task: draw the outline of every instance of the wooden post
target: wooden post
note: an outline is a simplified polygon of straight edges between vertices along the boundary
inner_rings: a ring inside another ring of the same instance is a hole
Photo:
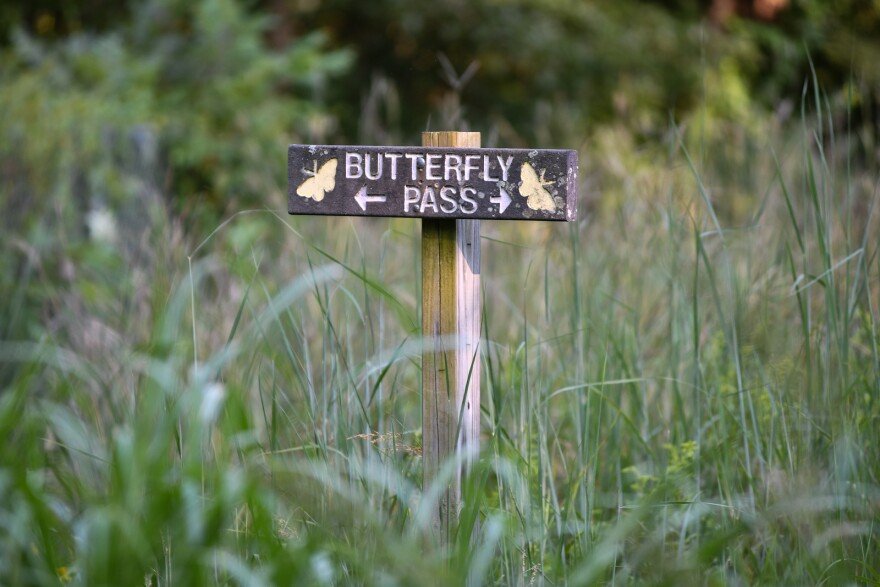
[[[423,466],[425,491],[429,488],[449,458],[463,459],[462,467],[457,468],[451,483],[442,494],[431,520],[435,533],[440,543],[451,544],[460,509],[462,476],[479,455],[480,409],[480,351],[479,344],[481,327],[480,266],[480,220],[425,218],[422,222],[422,335],[425,342],[422,362]],[[476,132],[424,132],[421,137],[423,147],[480,147],[480,134]]]

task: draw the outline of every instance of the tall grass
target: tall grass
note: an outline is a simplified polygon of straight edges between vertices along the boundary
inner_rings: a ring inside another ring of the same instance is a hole
[[[209,235],[187,236],[171,223],[158,229],[148,266],[127,270],[113,250],[94,245],[103,262],[80,271],[68,288],[53,292],[58,322],[25,339],[0,342],[5,385],[0,406],[0,583],[11,585],[268,585],[573,584],[879,584],[880,562],[876,521],[880,512],[880,360],[877,323],[880,300],[876,162],[850,160],[855,135],[835,134],[821,95],[805,94],[801,129],[769,125],[759,133],[723,126],[695,141],[691,130],[674,127],[659,148],[635,149],[621,129],[602,129],[583,150],[581,214],[577,224],[484,223],[483,453],[464,489],[465,505],[456,543],[445,547],[435,542],[428,520],[438,487],[421,488],[418,226],[416,221],[289,218],[273,211],[240,212]],[[283,210],[281,185],[272,204]]]

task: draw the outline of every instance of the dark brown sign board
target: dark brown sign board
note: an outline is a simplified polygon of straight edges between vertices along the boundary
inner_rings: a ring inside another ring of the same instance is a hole
[[[577,152],[572,150],[339,146],[317,145],[290,145],[288,152],[288,205],[290,214],[467,219],[571,221],[576,220]]]

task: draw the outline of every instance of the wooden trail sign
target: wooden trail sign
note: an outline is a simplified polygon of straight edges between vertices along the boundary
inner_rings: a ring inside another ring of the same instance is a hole
[[[577,152],[569,150],[533,150],[448,147],[378,147],[310,145],[290,145],[288,152],[288,202],[290,214],[467,219],[548,220],[569,221],[576,219]]]
[[[288,201],[290,214],[409,217],[422,218],[422,411],[424,488],[430,487],[450,457],[457,457],[461,465],[443,492],[431,517],[435,534],[442,544],[452,542],[461,505],[461,482],[479,453],[481,348],[480,219],[576,221],[577,152],[568,150],[481,149],[479,132],[427,132],[422,135],[423,147],[389,147],[290,145],[288,152]]]

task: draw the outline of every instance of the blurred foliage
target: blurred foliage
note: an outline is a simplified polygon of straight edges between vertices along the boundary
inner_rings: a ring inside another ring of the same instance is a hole
[[[723,62],[740,78],[747,97],[764,107],[790,109],[783,101],[797,97],[813,66],[819,83],[830,93],[848,91],[850,80],[860,87],[851,104],[855,122],[879,128],[877,109],[880,81],[880,6],[870,0],[690,0],[613,2],[608,0],[448,0],[424,3],[395,0],[265,0],[187,3],[176,0],[110,3],[100,0],[74,4],[57,0],[35,0],[24,5],[0,7],[0,39],[11,45],[19,28],[38,38],[56,41],[90,32],[115,33],[137,61],[159,65],[157,96],[167,105],[202,114],[173,130],[175,171],[188,175],[182,185],[202,191],[213,169],[228,164],[229,154],[204,152],[217,148],[189,135],[193,127],[208,133],[259,132],[273,119],[277,133],[298,129],[289,100],[292,88],[307,86],[311,99],[342,121],[341,129],[313,112],[311,136],[391,142],[410,141],[419,130],[454,125],[498,133],[508,146],[556,136],[559,126],[586,131],[598,123],[621,119],[642,136],[655,137],[664,131],[670,114],[680,119],[706,100],[707,75]],[[344,71],[348,74],[324,85],[325,73]],[[235,119],[263,113],[246,125]],[[322,53],[322,46],[352,53]],[[251,96],[241,96],[241,84],[249,86]]]
[[[326,77],[344,71],[350,60],[348,52],[327,50],[321,34],[306,35],[281,50],[272,50],[263,38],[269,22],[265,16],[251,14],[234,0],[153,0],[134,7],[131,17],[104,33],[77,32],[51,43],[20,29],[13,30],[0,67],[2,126],[3,192],[22,191],[15,201],[18,215],[37,202],[34,193],[71,191],[78,207],[89,207],[94,199],[128,201],[134,196],[133,183],[147,183],[171,199],[179,212],[200,204],[212,222],[234,200],[235,206],[264,203],[266,191],[283,181],[283,170],[275,163],[276,152],[295,136],[320,135],[332,124],[315,95]]]
[[[328,49],[321,33],[306,35],[282,49],[271,49],[264,36],[270,21],[232,0],[151,0],[118,12],[111,28],[100,3],[92,5],[100,10],[76,10],[61,2],[49,28],[45,23],[50,12],[35,10],[39,3],[26,8],[4,7],[5,13],[38,14],[30,32],[23,27],[4,31],[8,44],[0,49],[0,197],[4,212],[0,225],[0,298],[13,301],[0,311],[0,335],[7,339],[39,337],[44,327],[51,336],[70,307],[56,292],[70,288],[89,297],[76,286],[90,260],[110,271],[107,256],[118,257],[117,264],[140,266],[148,262],[168,212],[196,234],[211,230],[228,211],[248,207],[281,207],[284,166],[277,163],[287,143],[299,137],[323,138],[332,126],[332,119],[317,95],[326,78],[343,72],[351,61],[348,51]],[[80,18],[99,18],[96,33]],[[115,278],[122,294],[127,280],[118,273]]]
[[[326,27],[334,39],[354,46],[360,62],[339,92],[380,88],[375,80],[394,79],[401,106],[400,116],[387,124],[399,124],[406,135],[430,126],[462,125],[468,120],[481,131],[496,125],[509,145],[536,136],[545,139],[559,133],[546,122],[548,111],[564,107],[568,125],[585,129],[588,122],[608,120],[621,111],[633,109],[665,120],[669,109],[681,113],[692,107],[698,95],[701,34],[698,20],[681,20],[664,8],[640,3],[580,2],[552,2],[533,0],[448,1],[416,4],[400,0],[381,0],[367,4],[333,0],[314,6],[306,5],[301,15],[308,27]],[[479,68],[471,80],[459,87],[457,77],[471,66]],[[357,111],[345,121],[352,134],[358,126]],[[460,93],[464,111],[459,111],[455,96]]]
[[[365,103],[386,97],[386,127],[402,129],[405,136],[419,130],[469,122],[480,130],[498,130],[506,143],[548,141],[562,128],[586,131],[596,124],[620,118],[639,134],[655,137],[665,129],[670,113],[679,119],[705,101],[706,77],[721,62],[731,63],[749,99],[773,109],[787,96],[797,96],[810,73],[809,57],[813,59],[820,83],[830,92],[841,90],[852,77],[867,84],[864,116],[877,125],[876,107],[880,53],[880,6],[864,0],[787,2],[716,0],[708,1],[626,2],[563,0],[451,0],[427,3],[387,0],[370,2],[293,0],[267,3],[282,19],[300,23],[301,30],[325,29],[336,44],[354,47],[358,62],[351,75],[333,86],[337,96],[366,95]],[[347,136],[363,135],[361,112],[352,107],[344,120]],[[459,88],[455,78],[473,64],[480,67],[470,82]],[[551,111],[562,112],[561,121],[547,121]],[[384,80],[392,80],[394,92],[390,97]]]

